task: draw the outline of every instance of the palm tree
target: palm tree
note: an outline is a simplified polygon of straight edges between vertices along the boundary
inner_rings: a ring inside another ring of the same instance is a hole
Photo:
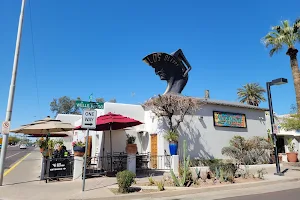
[[[249,83],[240,88],[238,88],[237,94],[239,99],[241,103],[246,103],[250,105],[259,106],[260,103],[266,101],[265,97],[264,99],[264,93],[267,91],[257,83]]]
[[[286,53],[290,58],[290,63],[292,71],[296,96],[296,101],[298,113],[300,113],[300,74],[298,65],[297,56],[298,51],[295,47],[295,43],[300,42],[300,18],[296,20],[294,24],[290,25],[289,21],[287,20],[281,21],[281,24],[276,26],[271,27],[271,31],[262,39],[262,41],[266,47],[271,47],[270,53],[269,51],[270,56],[273,56],[273,54],[278,52],[284,48],[282,47],[287,47],[287,51]]]

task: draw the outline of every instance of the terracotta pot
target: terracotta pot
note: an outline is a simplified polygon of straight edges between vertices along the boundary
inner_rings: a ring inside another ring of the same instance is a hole
[[[136,154],[137,152],[137,144],[127,144],[126,149],[127,154]]]
[[[291,153],[286,153],[287,155],[288,162],[297,162],[298,160],[298,153],[294,152],[289,152]]]
[[[44,152],[44,148],[40,148],[40,153],[43,153]]]

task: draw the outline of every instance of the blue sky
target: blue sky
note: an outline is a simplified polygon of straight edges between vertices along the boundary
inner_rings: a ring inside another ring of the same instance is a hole
[[[190,96],[203,97],[205,89],[209,89],[211,98],[232,101],[237,101],[236,89],[249,82],[258,82],[265,87],[265,82],[282,76],[289,80],[289,84],[272,88],[274,111],[281,114],[290,112],[290,105],[295,102],[295,96],[289,60],[284,51],[270,59],[268,52],[259,41],[267,33],[272,25],[277,25],[280,20],[287,19],[294,21],[299,15],[299,0],[289,0],[289,6],[283,6],[280,0],[250,1],[195,1],[168,1],[154,0],[150,1],[130,0],[126,1],[116,0],[107,1],[89,0],[66,1],[56,0],[49,1],[31,0],[31,11],[37,78],[37,89],[35,76],[29,1],[27,0],[20,56],[12,123],[14,127],[52,114],[49,105],[52,99],[65,95],[75,98],[79,96],[86,101],[91,93],[96,97],[113,98],[122,103],[141,103],[155,94],[163,93],[166,87],[166,83],[159,80],[153,69],[142,62],[142,58],[151,52],[165,52],[170,53],[181,47],[193,68],[189,75],[189,81],[183,93]],[[0,118],[4,120],[12,67],[21,0],[2,0],[0,4],[0,64],[1,68],[0,79]],[[262,103],[261,107],[267,107],[267,103]]]

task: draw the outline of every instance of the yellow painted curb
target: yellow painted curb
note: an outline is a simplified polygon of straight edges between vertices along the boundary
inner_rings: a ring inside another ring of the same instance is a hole
[[[16,163],[6,171],[4,172],[4,176],[6,176],[8,174],[15,168],[27,157],[32,153],[29,153],[22,158]]]

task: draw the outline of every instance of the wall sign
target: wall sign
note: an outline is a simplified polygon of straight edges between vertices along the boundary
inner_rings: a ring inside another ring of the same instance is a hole
[[[247,128],[246,115],[244,114],[227,112],[215,111],[213,111],[214,126],[222,127],[226,127],[243,128]]]

